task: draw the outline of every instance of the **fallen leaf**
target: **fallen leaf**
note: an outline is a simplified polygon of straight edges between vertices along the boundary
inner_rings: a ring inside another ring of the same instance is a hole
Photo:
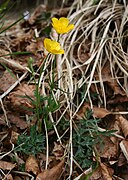
[[[0,125],[6,125],[6,123],[5,116],[2,114],[0,114]]]
[[[38,174],[40,170],[39,169],[38,163],[35,157],[33,156],[29,156],[27,160],[26,159],[25,167],[25,171],[29,172],[33,172],[36,176]]]
[[[77,115],[80,120],[82,116],[83,117],[84,116],[86,111],[89,109],[90,109],[90,105],[88,103],[84,103],[79,110],[77,114]]]
[[[111,112],[104,108],[95,107],[94,106],[92,110],[93,112],[93,116],[97,118],[103,118],[110,114],[111,114]],[[89,109],[91,109],[90,105],[88,103],[84,103],[82,107],[80,109],[77,114],[79,116],[77,117],[81,117],[80,118],[84,116],[86,111]]]
[[[99,180],[100,179],[102,175],[101,173],[101,169],[102,168],[98,167],[89,178],[89,180]]]
[[[18,137],[20,134],[12,130],[11,135],[11,142],[14,144],[16,144],[18,139]]]
[[[113,90],[114,94],[114,95],[121,94],[119,95],[124,95],[124,93],[121,89],[119,85],[116,80],[117,79],[112,78],[111,68],[110,67],[110,63],[107,62],[103,68],[102,69],[101,75],[102,73],[102,79],[103,77],[104,81],[106,81],[109,87]]]
[[[81,43],[76,44],[74,48],[74,53],[73,54],[75,58],[76,60],[77,58],[77,62],[82,63],[86,62],[90,57],[90,52],[89,54],[90,49],[90,45],[91,41],[87,39]]]
[[[7,131],[3,131],[2,134],[0,131],[0,142],[1,142],[5,141],[9,134],[9,131],[5,130]],[[2,143],[1,146],[2,148]]]
[[[100,162],[100,165],[99,166],[93,173],[89,178],[89,180],[112,180],[112,176],[114,172],[113,169],[112,169],[108,167],[104,164]]]
[[[43,51],[44,49],[43,42],[44,38],[38,38],[37,41],[33,42],[30,43],[32,44],[29,44],[26,48],[26,50],[27,52],[36,53],[39,51]]]
[[[34,100],[35,99],[34,95],[35,87],[34,85],[22,84],[20,86],[15,89],[15,91],[11,92],[7,98],[8,98],[8,105],[9,107],[11,103],[11,110],[19,111],[19,112],[31,114],[31,112],[32,111],[28,110],[28,108],[30,109],[34,108],[33,107],[31,100],[28,98],[26,97],[29,97]]]
[[[121,139],[121,137],[124,138],[121,136],[120,136],[121,132],[121,127],[120,129],[119,122],[117,121],[115,121],[113,126],[112,129],[117,131],[113,134],[118,135],[116,136],[111,136],[110,139],[116,146],[117,144],[117,152],[118,150],[119,140],[119,136]]]
[[[9,175],[5,175],[4,180],[13,180],[13,178],[11,174],[7,174]]]
[[[62,171],[64,164],[64,160],[62,161],[57,165],[52,168],[53,169],[44,170],[42,173],[38,174],[38,177],[37,175],[36,180],[59,180],[60,176],[61,178]]]
[[[4,161],[1,160],[0,163],[0,168],[4,170],[10,170],[10,171],[17,165],[10,162]]]
[[[10,52],[2,48],[0,48],[0,52],[1,56],[3,56],[9,54]],[[10,55],[7,56],[10,58]],[[0,62],[1,62],[1,61],[0,60]]]
[[[20,115],[15,113],[9,112],[7,114],[8,119],[10,122],[11,123],[15,124],[16,126],[17,127],[21,129],[26,129],[27,128],[27,124],[25,120],[24,119],[20,117]],[[4,116],[3,118],[5,118]]]
[[[35,10],[31,16],[28,21],[30,25],[33,25],[36,21],[36,20],[42,13],[46,11],[46,6],[42,4],[43,5],[38,6]]]
[[[128,165],[123,166],[119,167],[119,169],[118,174],[121,179],[122,180],[128,180]]]
[[[28,33],[24,33],[24,32],[20,34],[18,38],[13,39],[12,42],[11,47],[13,51],[26,51],[26,48],[29,43],[33,37],[34,34],[33,31],[29,31]],[[16,61],[17,64],[15,69],[17,70],[21,70],[19,68],[20,66],[18,65],[20,65],[25,68],[23,69],[26,70],[25,67],[27,67],[27,64],[28,60],[26,59],[27,58],[23,59],[24,54],[23,56],[21,55],[19,56],[22,58],[17,58],[13,57],[15,58],[14,61]],[[13,66],[12,67],[14,70]]]
[[[115,96],[106,102],[109,104],[116,104],[121,103],[128,102],[128,97],[126,95],[124,96],[118,94],[118,95]]]
[[[124,155],[128,162],[128,141],[126,140],[122,140],[120,143],[120,147]]]
[[[110,114],[111,114],[111,112],[104,108],[102,108],[94,107],[93,109],[93,113],[94,117],[99,118],[103,118]]]
[[[120,125],[119,121],[115,120],[117,121],[114,121],[113,129],[117,131],[114,133],[119,134],[121,133],[121,131]]]
[[[14,180],[22,180],[21,177],[17,176],[16,177],[15,175]]]
[[[10,72],[6,70],[7,71],[4,71],[3,75],[0,80],[0,91],[4,92],[9,89],[9,87],[15,83],[16,79],[16,77],[12,71],[10,71]]]
[[[115,171],[111,168],[108,168],[105,164],[101,163],[100,164],[102,174],[103,180],[112,180],[112,175],[114,172]]]
[[[118,95],[119,94],[123,96],[126,94],[121,90],[121,89],[119,85],[116,81],[117,80],[112,79],[112,78],[111,76],[108,82],[108,85],[111,87],[114,92],[114,95]]]
[[[100,144],[96,145],[96,147],[97,149],[100,157],[107,158],[107,159],[114,158],[117,156],[118,148],[117,144],[115,144],[111,141],[110,137],[104,136],[105,137],[101,137],[103,141],[102,143],[104,144],[98,145]]]
[[[37,51],[37,43],[35,42],[31,42],[31,44],[27,45],[26,50],[28,52],[36,53]]]
[[[54,155],[56,158],[56,160],[60,160],[62,157],[64,153],[64,151],[61,145],[55,142],[54,141],[54,146],[52,154],[54,154]]]
[[[25,66],[26,68],[27,66],[26,62],[24,67],[23,65],[22,67],[21,63],[12,59],[4,58],[6,57],[1,57],[1,63],[4,64],[9,68],[15,71],[18,71],[25,72],[26,70]],[[23,64],[23,63],[22,62],[22,64]]]
[[[119,121],[120,125],[120,126],[125,137],[126,138],[128,138],[128,120],[126,119],[122,116],[120,116],[117,120]]]
[[[46,154],[40,153],[39,153],[37,157],[39,162],[39,167],[40,165],[41,173],[45,168],[45,164],[47,160]],[[52,168],[54,165],[53,165],[55,157],[53,156],[48,155],[50,156],[48,156],[48,159],[49,169],[51,165]]]
[[[124,152],[121,152],[118,158],[118,165],[119,167],[127,164],[127,161],[123,153]]]

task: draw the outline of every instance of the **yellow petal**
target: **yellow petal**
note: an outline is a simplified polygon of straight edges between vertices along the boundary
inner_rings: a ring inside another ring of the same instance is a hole
[[[60,50],[60,44],[58,42],[54,41],[52,41],[51,50],[57,49],[55,50]]]
[[[47,38],[45,38],[44,41],[44,46],[46,49],[47,50],[50,48],[51,40]]]
[[[61,26],[66,26],[64,27],[68,26],[69,22],[68,18],[61,17],[59,20],[59,23],[63,25]]]
[[[64,17],[59,18],[61,19],[53,18],[52,19],[52,23],[53,21],[52,25],[54,29],[55,29],[58,34],[62,34],[67,33],[73,29],[74,27],[74,25],[73,24],[69,24],[69,19]]]
[[[75,25],[71,24],[69,26],[68,24],[67,30],[68,32],[72,30],[73,28],[74,30],[74,26]]]
[[[62,48],[60,51],[60,54],[64,54],[64,50]]]
[[[52,20],[53,24],[54,24],[58,23],[58,19],[56,18],[52,18]]]
[[[64,50],[62,49],[58,50],[54,50],[53,53],[54,54],[64,54]]]
[[[57,42],[48,38],[45,38],[44,41],[44,46],[47,51],[53,54],[64,54],[64,50],[62,48],[61,50],[60,43]]]

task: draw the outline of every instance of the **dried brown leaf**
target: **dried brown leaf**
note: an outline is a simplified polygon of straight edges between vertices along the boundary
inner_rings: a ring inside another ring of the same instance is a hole
[[[1,159],[0,164],[0,168],[4,170],[11,170],[17,165],[12,163],[11,162],[3,161]]]
[[[36,20],[42,13],[43,12],[47,11],[46,10],[46,6],[42,4],[43,5],[38,6],[35,10],[31,16],[28,21],[30,25],[33,25],[36,21]]]
[[[100,146],[98,145],[96,146],[100,157],[111,159],[109,158],[115,158],[117,156],[118,148],[118,143],[117,145],[118,141],[117,142],[116,144],[113,143],[109,137],[102,137],[103,143],[103,147],[102,145]]]
[[[110,168],[105,165],[106,164],[100,163],[100,165],[93,173],[89,179],[90,180],[112,180],[112,175],[114,171],[112,171],[114,170]]]
[[[119,85],[116,80],[117,79],[113,79],[112,77],[110,65],[108,62],[102,69],[102,77],[107,83],[109,87],[113,90],[114,94],[115,95],[119,94],[123,96],[124,94],[125,96],[124,91],[123,93]]]
[[[97,118],[103,118],[110,114],[111,114],[111,112],[104,108],[94,107],[93,108],[93,116]],[[83,105],[78,112],[77,115],[81,117],[80,118],[84,116],[84,115],[87,110],[87,109],[91,109],[90,105],[88,103],[84,103]]]
[[[15,175],[14,180],[22,180],[22,178],[18,176],[16,176]]]
[[[8,120],[12,123],[16,125],[16,127],[20,128],[21,129],[26,129],[27,128],[27,124],[25,120],[24,122],[24,119],[19,116],[21,115],[13,113],[9,112],[10,113],[7,113]]]
[[[6,55],[10,53],[10,52],[2,48],[0,48],[0,51],[1,57]],[[7,56],[10,58],[10,55]],[[3,41],[5,42],[5,38]]]
[[[31,114],[31,112],[32,111],[28,110],[28,108],[32,109],[33,107],[31,100],[28,98],[26,97],[29,97],[33,99],[33,100],[35,99],[34,94],[35,86],[33,85],[22,84],[18,87],[17,87],[15,91],[11,92],[7,98],[8,98],[8,105],[9,107],[11,103],[11,110],[14,110],[19,112]]]
[[[64,7],[60,9],[56,9],[56,14],[61,17],[66,17],[70,9],[70,7]]]
[[[64,153],[64,151],[61,145],[55,142],[54,143],[53,153],[57,160],[60,160],[62,157]]]
[[[106,180],[112,180],[113,169],[107,167],[105,164],[101,163],[100,164],[101,170],[103,179]]]
[[[120,143],[120,147],[124,155],[128,162],[128,141],[126,140],[122,140]]]
[[[1,78],[0,79],[0,91],[3,92],[4,92],[9,89],[9,87],[15,83],[16,79],[16,77],[13,73],[12,71],[10,75],[10,71],[9,73],[6,69],[6,72],[5,70]]]
[[[33,156],[29,156],[27,160],[26,159],[25,170],[28,172],[33,172],[36,176],[38,174],[40,170],[39,169],[38,163],[35,157]]]
[[[39,174],[38,175],[36,178],[36,180],[59,180],[59,179],[61,175],[64,164],[64,160],[62,161],[57,165],[52,168],[53,169],[46,170],[43,172]]]
[[[118,119],[118,120],[120,124],[120,126],[122,130],[125,137],[126,138],[128,138],[128,120],[126,119],[122,116],[121,115]]]
[[[5,64],[6,66],[13,70],[18,71],[25,72],[26,70],[26,68],[20,64],[21,63],[17,61],[16,63],[16,61],[12,59],[8,59],[3,57],[1,57],[1,63]],[[25,66],[27,65],[26,63]]]
[[[11,174],[9,174],[5,176],[4,179],[5,180],[13,180],[13,178]]]
[[[89,108],[90,110],[90,105],[88,103],[84,103],[79,110],[77,114],[77,116],[81,118],[82,117],[83,117],[85,113]]]
[[[116,135],[120,135],[118,137],[120,136],[121,130],[120,125],[119,127],[119,122],[118,121],[114,121],[114,124],[112,129],[117,131],[115,133]],[[114,144],[117,144],[117,148],[118,150],[119,138],[118,140],[117,136],[111,136],[110,139]],[[123,137],[122,136],[122,138],[123,138]]]
[[[91,41],[87,39],[86,40],[79,45],[79,44],[76,45],[74,49],[74,53],[73,53],[75,57],[76,59],[77,57],[77,61],[80,63],[83,63],[87,61],[90,57],[90,52],[89,54]]]
[[[104,108],[102,108],[94,107],[93,109],[93,113],[94,117],[99,118],[103,118],[110,114],[111,114],[111,112]]]
[[[18,37],[12,40],[11,49],[14,51],[21,51],[21,52],[26,50],[26,46],[30,43],[31,39],[33,39],[34,33],[34,31],[30,30],[32,31],[29,31],[26,33],[23,32],[19,33]],[[16,63],[17,61],[19,65],[20,63],[21,65],[26,67],[28,65],[25,63],[29,61],[27,60],[26,62],[26,58],[24,59],[18,58],[20,59],[15,59]],[[20,57],[23,57],[24,55],[22,56],[21,54]]]
[[[101,168],[99,166],[93,173],[90,177],[89,180],[99,180],[100,179],[102,175],[101,172]]]
[[[18,139],[18,137],[20,134],[12,130],[11,135],[11,142],[14,144],[16,144]]]
[[[6,125],[6,122],[5,117],[2,113],[2,116],[0,113],[0,125]]]
[[[117,131],[114,133],[119,134],[121,133],[121,131],[120,125],[119,121],[115,120],[117,121],[114,121],[113,129]]]
[[[39,165],[41,169],[41,173],[45,168],[45,163],[47,160],[46,154],[40,153],[39,152],[38,157]],[[55,165],[53,165],[55,157],[54,156],[50,156],[49,154],[48,159],[49,168],[51,168]]]
[[[121,152],[118,158],[118,165],[119,167],[127,164],[127,161],[123,153]]]
[[[114,91],[114,95],[118,95],[119,94],[123,96],[126,94],[123,92],[122,91],[118,84],[115,80],[113,80],[111,79],[113,78],[109,79],[108,84],[112,89]]]
[[[37,53],[39,51],[43,51],[44,47],[43,42],[44,38],[38,38],[37,41],[33,42],[31,42],[31,44],[26,47],[26,51],[34,53]]]
[[[26,51],[34,53],[36,53],[38,49],[37,48],[37,43],[35,42],[31,42],[31,44],[27,45],[26,50]]]
[[[115,95],[112,99],[108,100],[108,102],[106,103],[111,104],[117,104],[121,103],[128,102],[128,97],[127,96],[123,96],[118,94],[119,95]]]

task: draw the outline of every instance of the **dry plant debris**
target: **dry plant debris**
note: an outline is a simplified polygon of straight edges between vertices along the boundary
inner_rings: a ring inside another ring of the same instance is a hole
[[[7,180],[23,180],[27,179],[46,180],[73,179],[108,180],[117,179],[128,180],[128,73],[128,4],[126,0],[93,0],[81,1],[77,0],[71,1],[63,1],[60,9],[54,9],[50,10],[43,3],[25,17],[16,19],[12,17],[6,21],[6,11],[9,6],[8,1],[1,6],[0,13],[1,17],[0,36],[0,179]]]

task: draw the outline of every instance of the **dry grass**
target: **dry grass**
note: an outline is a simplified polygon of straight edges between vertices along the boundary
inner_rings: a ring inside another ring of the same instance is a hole
[[[58,111],[60,115],[55,117],[52,113],[49,113],[49,118],[53,125],[57,137],[57,141],[65,148],[65,155],[69,161],[70,171],[68,179],[70,179],[73,173],[73,163],[82,170],[78,163],[74,160],[73,149],[73,135],[74,121],[84,102],[87,100],[93,110],[94,102],[91,95],[91,90],[92,86],[95,87],[95,90],[98,95],[98,99],[97,106],[100,107],[108,108],[106,82],[110,82],[119,86],[116,90],[122,95],[126,94],[128,97],[128,49],[127,45],[128,37],[127,31],[128,23],[128,6],[125,0],[124,0],[122,4],[117,2],[117,0],[113,1],[101,0],[98,4],[94,4],[94,1],[88,0],[84,2],[83,1],[75,0],[70,9],[68,17],[75,27],[71,32],[60,37],[61,41],[61,44],[65,50],[64,56],[59,55],[57,58],[57,69],[55,72],[55,76],[58,80],[58,87],[51,92],[56,102],[60,102],[60,107]],[[44,96],[47,96],[49,92],[48,89],[47,84],[49,77],[52,79],[53,69],[47,71],[47,67],[51,64],[51,68],[54,62],[54,56],[50,55],[44,69],[48,72],[46,73],[42,72],[39,84],[41,91]],[[26,72],[4,93],[0,97],[3,110],[6,116],[2,100],[6,95],[16,87],[21,80],[25,78],[26,74],[30,72],[26,66]],[[61,123],[61,118],[67,116],[69,117],[70,125],[65,131],[61,137],[58,128],[59,123]],[[47,128],[44,121],[46,136],[46,170],[48,166],[49,149]],[[69,140],[65,146],[62,141],[64,136],[69,130]],[[78,91],[85,85],[83,93],[83,97],[80,101]],[[91,171],[91,167],[81,174],[85,174]],[[75,178],[75,180],[79,179],[81,175]],[[124,114],[128,113],[126,108]],[[6,61],[2,56],[1,60]],[[14,66],[14,61],[10,62]],[[62,7],[65,2],[63,0]],[[38,74],[38,69],[36,73]]]
[[[82,4],[81,5],[81,1],[75,1],[71,8],[68,16],[71,22],[75,24],[75,29],[71,32],[63,37],[62,43],[66,51],[64,56],[61,61],[60,67],[58,72],[62,77],[60,80],[60,88],[69,93],[70,94],[65,93],[65,97],[62,103],[66,107],[65,111],[69,112],[70,120],[70,139],[69,143],[70,151],[70,176],[72,173],[73,156],[72,145],[72,120],[88,96],[91,107],[93,109],[93,103],[90,94],[90,88],[93,84],[96,89],[98,94],[100,94],[99,103],[99,107],[107,107],[107,102],[104,81],[105,83],[107,78],[102,72],[102,71],[106,65],[110,70],[110,81],[116,81],[120,87],[122,91],[128,95],[128,56],[128,52],[127,45],[126,41],[128,40],[127,36],[128,14],[128,6],[126,6],[126,1],[124,1],[124,4],[118,4],[116,0],[112,4],[111,0],[106,2],[102,1],[97,5],[93,5],[90,0]],[[81,102],[74,104],[76,96],[77,90],[83,86],[83,84],[87,84],[87,88],[85,89],[84,96]],[[100,84],[101,95],[99,91],[98,93],[99,87],[96,86]],[[74,8],[76,10],[74,13]],[[79,73],[76,75],[77,71]],[[84,50],[82,49],[84,46]]]

